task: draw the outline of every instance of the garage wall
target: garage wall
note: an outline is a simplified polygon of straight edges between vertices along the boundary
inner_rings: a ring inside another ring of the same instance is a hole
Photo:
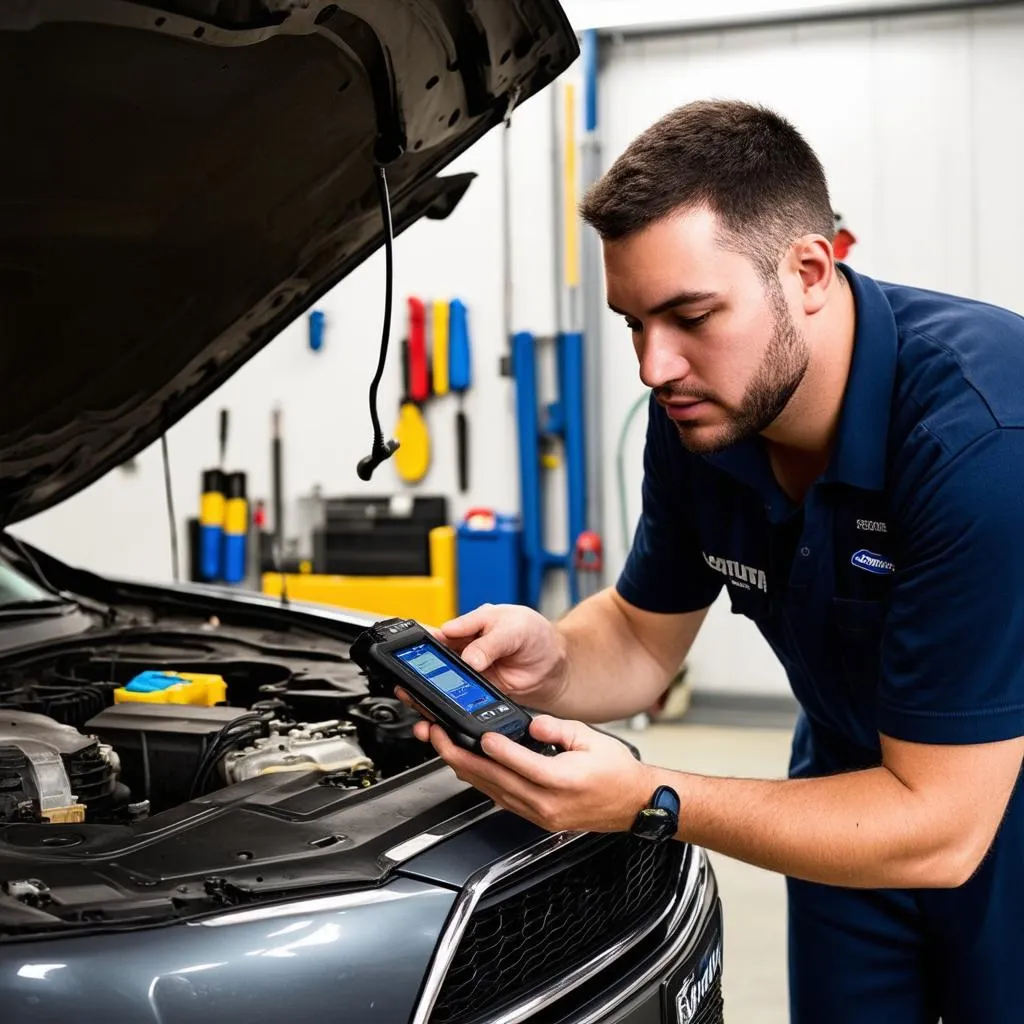
[[[637,133],[674,106],[698,98],[739,98],[771,105],[795,122],[819,153],[829,176],[833,201],[859,240],[849,256],[852,267],[874,276],[978,297],[1024,312],[1018,241],[1024,228],[1024,196],[1015,184],[1024,153],[1016,115],[1024,106],[1024,10],[1019,7],[968,13],[872,19],[803,26],[626,40],[610,45],[601,78],[601,125],[606,155],[619,153]],[[730,614],[724,599],[714,606],[690,659],[694,680],[702,687],[764,693],[786,693],[785,677],[764,641],[748,621]],[[629,337],[619,319],[608,313],[603,325],[607,447],[613,450],[619,425],[641,389]],[[638,422],[628,437],[630,514],[638,515],[643,424]],[[605,504],[612,563],[623,558],[613,493]]]
[[[602,147],[606,165],[641,130],[674,105],[702,96],[739,97],[771,104],[796,122],[818,150],[829,172],[834,202],[859,238],[850,262],[863,272],[989,299],[1024,311],[1017,240],[1024,235],[1024,197],[1017,186],[1023,148],[1015,123],[1024,103],[1024,11],[1020,7],[935,16],[887,17],[793,27],[626,39],[606,45],[600,95]],[[270,497],[270,411],[279,403],[285,412],[286,492],[291,499],[319,485],[328,493],[391,492],[401,489],[390,465],[382,466],[369,488],[356,479],[355,462],[369,450],[370,436],[366,391],[376,363],[383,295],[383,258],[379,253],[320,303],[330,322],[326,349],[315,355],[307,348],[304,322],[293,325],[214,396],[169,433],[175,499],[184,542],[184,522],[197,506],[199,471],[217,459],[217,412],[224,405],[233,413],[228,462],[249,472],[252,494]],[[467,404],[473,434],[472,491],[453,500],[454,516],[475,504],[514,510],[518,497],[512,388],[496,371],[502,350],[501,136],[496,131],[451,167],[480,175],[448,222],[418,224],[396,242],[396,317],[402,318],[405,295],[463,298],[470,307],[476,377]],[[159,445],[141,454],[132,473],[119,468],[79,496],[17,528],[16,532],[74,564],[134,578],[169,580],[170,558]],[[533,98],[517,112],[512,131],[514,328],[550,333],[554,325],[550,93]],[[698,688],[766,693],[787,691],[780,668],[750,624],[716,606],[692,656],[692,673]],[[600,333],[604,353],[605,541],[612,576],[624,558],[613,457],[626,412],[642,391],[628,334],[610,314]],[[455,493],[453,398],[428,413],[437,457],[420,491]],[[638,513],[643,422],[640,416],[626,437],[628,528]],[[390,427],[399,401],[397,359],[380,389],[381,418]],[[560,502],[552,500],[553,542],[564,539]],[[558,587],[547,605],[556,614],[564,604]]]
[[[686,30],[724,27],[784,20],[805,20],[854,14],[860,16],[962,6],[964,0],[720,0],[712,5],[681,3],[677,0],[562,0],[564,8],[573,25],[579,30],[593,28],[608,32],[636,33],[642,31]],[[1006,0],[970,0],[975,7],[1002,3]]]

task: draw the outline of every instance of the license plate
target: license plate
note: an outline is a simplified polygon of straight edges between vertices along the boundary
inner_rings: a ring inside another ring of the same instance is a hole
[[[669,977],[665,987],[663,1003],[665,1024],[710,1024],[721,1020],[720,1012],[715,1012],[714,1006],[720,1006],[723,959],[722,931],[717,913],[702,937],[697,951]]]

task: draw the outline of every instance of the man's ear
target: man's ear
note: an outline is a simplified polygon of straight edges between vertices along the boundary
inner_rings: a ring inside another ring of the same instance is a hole
[[[835,261],[831,242],[820,235],[808,235],[797,240],[791,248],[789,256],[791,268],[800,278],[802,289],[802,304],[805,315],[812,315],[823,309],[836,274]]]

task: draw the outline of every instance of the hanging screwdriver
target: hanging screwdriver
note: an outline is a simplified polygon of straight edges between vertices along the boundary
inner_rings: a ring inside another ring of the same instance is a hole
[[[464,408],[464,399],[471,382],[471,359],[467,307],[460,299],[453,299],[449,307],[448,342],[449,386],[451,391],[457,393],[459,403],[455,421],[459,491],[465,494],[469,486],[469,449],[468,424]]]
[[[435,300],[431,305],[432,310],[431,363],[433,396],[445,396],[449,390],[449,306],[447,302]]]
[[[219,468],[224,471],[229,432],[229,410],[225,408],[220,409],[219,430]]]

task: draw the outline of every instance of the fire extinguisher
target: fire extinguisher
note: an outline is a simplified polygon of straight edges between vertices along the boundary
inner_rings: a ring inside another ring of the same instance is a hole
[[[846,261],[850,250],[857,240],[849,229],[840,213],[834,213],[835,229],[833,239],[833,249],[836,260]]]

